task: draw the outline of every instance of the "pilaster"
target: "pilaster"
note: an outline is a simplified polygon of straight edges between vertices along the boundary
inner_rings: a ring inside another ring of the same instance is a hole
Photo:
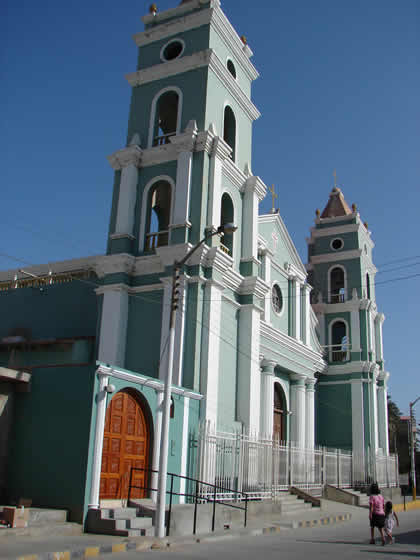
[[[276,364],[274,361],[264,360],[262,361],[261,374],[261,407],[260,430],[261,436],[267,439],[271,439],[273,432],[273,416],[274,394],[274,369]]]
[[[123,286],[106,288],[106,286],[96,290],[96,294],[103,294],[103,300],[99,341],[98,360],[104,363],[115,366],[124,367],[125,361],[126,340],[128,313],[128,293],[127,288]]]
[[[389,453],[389,445],[388,422],[387,386],[387,382],[389,377],[389,373],[384,371],[379,373],[377,394],[378,408],[378,432],[379,446],[387,456]]]
[[[313,449],[315,444],[315,387],[316,379],[308,379],[306,382],[306,402],[305,420],[306,422],[305,439],[306,449]]]
[[[238,357],[238,370],[240,373],[238,381],[238,412],[239,420],[243,422],[245,427],[248,432],[256,434],[260,432],[260,395],[261,389],[259,359],[260,331],[260,309],[252,304],[241,306],[239,316]]]
[[[291,377],[291,406],[292,410],[291,425],[291,439],[297,446],[302,448],[305,446],[306,414],[306,391],[305,384],[306,376],[304,375],[293,374]]]

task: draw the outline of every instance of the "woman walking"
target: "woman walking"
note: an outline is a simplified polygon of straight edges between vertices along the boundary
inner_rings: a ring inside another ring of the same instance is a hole
[[[380,492],[378,485],[375,483],[372,484],[370,489],[369,508],[369,513],[371,533],[371,537],[370,544],[375,544],[374,535],[375,526],[379,530],[382,540],[382,545],[385,546],[384,528],[385,522],[384,499]]]

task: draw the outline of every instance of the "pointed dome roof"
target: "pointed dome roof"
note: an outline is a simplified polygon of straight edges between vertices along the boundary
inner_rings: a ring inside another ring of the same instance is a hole
[[[320,217],[323,218],[330,218],[344,216],[349,215],[353,213],[351,209],[348,205],[344,198],[343,194],[340,188],[334,187],[330,194],[329,200]]]

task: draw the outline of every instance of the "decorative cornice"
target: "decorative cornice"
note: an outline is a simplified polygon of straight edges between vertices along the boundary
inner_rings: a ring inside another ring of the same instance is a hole
[[[102,295],[108,292],[123,292],[130,293],[130,288],[128,285],[121,283],[117,283],[113,284],[106,285],[99,287],[94,290],[97,296]]]
[[[338,262],[344,260],[357,259],[361,257],[363,252],[362,249],[356,249],[354,250],[344,251],[340,251],[340,253],[331,253],[313,256],[310,257],[309,263],[310,265],[326,263],[333,262]]]
[[[164,383],[158,379],[145,376],[141,374],[117,368],[117,367],[107,365],[97,362],[98,367],[97,371],[97,375],[107,376],[116,378],[146,387],[146,386],[160,392],[164,392]],[[202,395],[191,390],[173,385],[171,387],[171,393],[175,394],[196,400],[204,399]]]
[[[121,254],[107,255],[97,259],[94,270],[100,279],[107,275],[119,273],[132,274],[134,270],[135,266],[135,257],[126,253],[119,253]]]
[[[170,137],[170,143],[176,147],[178,153],[185,152],[190,152],[194,149],[196,141],[198,130],[196,121],[193,120],[189,122],[187,127],[184,133],[178,134]]]
[[[246,181],[244,185],[244,192],[250,192],[256,194],[260,202],[266,197],[267,188],[263,181],[257,176],[250,176]]]
[[[227,269],[232,267],[233,263],[233,258],[226,254],[216,246],[209,249],[205,256],[203,264],[204,267],[211,267],[220,272],[225,273]]]
[[[225,165],[232,161],[230,159],[231,152],[232,154],[232,149],[228,143],[224,139],[219,136],[213,136],[213,142],[211,150],[211,155],[220,159],[224,162]]]
[[[283,347],[290,351],[292,355],[299,357],[311,362],[313,365],[313,371],[323,371],[328,367],[322,356],[322,353],[317,352],[308,346],[300,343],[294,338],[289,336],[263,321],[261,323],[261,336],[274,343],[274,345],[270,347],[271,349],[276,348]],[[299,362],[295,362],[300,364],[303,367],[307,367]],[[289,356],[287,359],[294,361]]]
[[[328,228],[324,228],[320,229],[315,227],[311,228],[311,239],[313,238],[326,237],[330,236],[343,234],[345,233],[356,232],[360,229],[360,225],[351,223],[345,225]]]
[[[149,25],[153,24],[155,27],[151,30],[159,29],[164,25],[169,25],[179,23],[179,21],[185,22],[187,16],[183,16],[182,20],[178,19],[174,19],[194,10],[198,9],[203,5],[209,2],[209,0],[189,0],[188,3],[184,2],[178,5],[177,7],[160,12],[156,12],[152,14],[146,15],[141,18],[145,25]],[[210,0],[210,7],[220,6],[220,0]],[[211,10],[206,10],[205,12],[193,13],[193,16],[200,15]],[[141,33],[139,33],[133,37],[136,38],[137,36],[146,35],[148,31]],[[199,25],[196,21],[194,25]]]
[[[300,270],[292,263],[290,263],[286,262],[284,266],[284,267],[288,274],[290,279],[296,279],[303,283],[306,281],[306,274],[305,274]]]
[[[267,283],[260,278],[256,276],[247,276],[243,278],[243,279],[238,291],[240,295],[250,295],[255,296],[258,298],[264,298],[266,293],[269,291],[270,287]]]
[[[227,268],[223,274],[223,279],[225,286],[235,292],[239,291],[239,289],[242,283],[243,277],[237,272],[232,268]]]
[[[227,88],[229,92],[251,121],[254,121],[259,118],[261,114],[249,98],[239,86],[236,80],[233,79],[228,69],[221,61],[214,50],[210,49],[209,66],[210,70],[215,74],[223,85]]]
[[[112,240],[125,239],[134,240],[135,238],[134,236],[128,233],[114,233],[109,236],[109,238]]]
[[[136,145],[131,145],[127,147],[122,149],[115,152],[109,156],[107,158],[112,168],[116,170],[120,170],[123,168],[133,165],[139,168],[141,163],[142,157],[142,151],[140,147]]]

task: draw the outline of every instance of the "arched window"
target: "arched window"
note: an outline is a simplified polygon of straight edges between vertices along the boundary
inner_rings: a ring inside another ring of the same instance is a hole
[[[236,69],[234,64],[230,58],[227,62],[227,68],[233,77],[236,79]]]
[[[331,349],[330,360],[333,362],[343,362],[349,360],[348,349],[348,336],[346,322],[338,320],[333,323],[331,329]]]
[[[370,278],[368,272],[366,275],[366,295],[367,299],[370,299],[371,295],[370,286]]]
[[[230,196],[225,192],[222,197],[221,206],[221,212],[220,225],[224,225],[230,223],[234,223],[234,209],[232,200]],[[222,239],[221,248],[226,250],[224,251],[233,256],[233,233],[229,234],[225,233]]]
[[[169,235],[169,230],[171,203],[171,187],[168,182],[163,180],[155,183],[149,191],[147,203],[146,228],[145,243],[145,251],[152,250],[158,247],[168,245]]]
[[[232,148],[232,152],[231,157],[234,162],[236,156],[235,152],[236,146],[236,118],[230,106],[225,106],[224,117],[223,138],[228,145]]]
[[[340,267],[334,267],[330,272],[330,303],[341,303],[346,300],[345,287],[345,276],[344,269]]]
[[[286,441],[286,406],[283,391],[279,383],[274,383],[274,399],[273,422],[273,439],[276,441]]]
[[[170,143],[169,138],[177,133],[178,129],[179,109],[179,94],[173,90],[169,90],[162,94],[157,101],[155,107],[151,146],[158,146]]]

